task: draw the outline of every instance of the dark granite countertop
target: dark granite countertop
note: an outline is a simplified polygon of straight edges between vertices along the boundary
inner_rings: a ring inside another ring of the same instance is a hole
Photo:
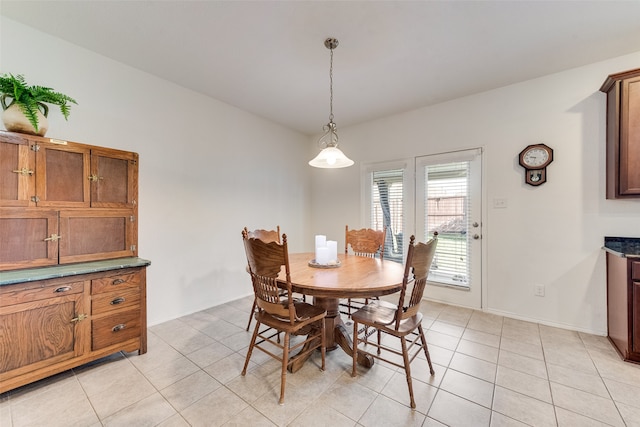
[[[620,257],[636,258],[640,258],[640,238],[612,237],[605,237],[605,242],[603,248],[607,252]]]
[[[98,272],[151,265],[150,261],[141,258],[133,257],[115,259],[62,265],[0,272],[0,286],[33,281],[64,277],[77,275]]]

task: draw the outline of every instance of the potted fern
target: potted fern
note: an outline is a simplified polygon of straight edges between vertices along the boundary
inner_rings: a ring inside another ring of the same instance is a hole
[[[70,111],[69,103],[78,104],[73,98],[55,91],[51,88],[33,85],[29,86],[22,75],[3,74],[0,78],[0,101],[3,111],[2,118],[6,129],[10,131],[44,136],[48,128],[48,122],[47,118],[49,109],[46,104],[58,105],[63,116],[67,121]]]

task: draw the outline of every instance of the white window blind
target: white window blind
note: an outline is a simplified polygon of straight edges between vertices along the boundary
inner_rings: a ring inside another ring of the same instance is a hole
[[[401,168],[389,170],[373,171],[371,185],[371,228],[379,230],[387,229],[384,252],[384,258],[392,260],[402,262],[403,256],[404,230],[403,226],[404,216],[403,184],[404,172]]]
[[[469,286],[470,269],[469,267],[470,247],[468,243],[469,215],[470,202],[469,193],[470,162],[466,161],[425,166],[425,192],[424,196],[425,210],[425,229],[430,236],[435,230],[439,233],[436,254],[433,261],[429,280],[457,286]]]

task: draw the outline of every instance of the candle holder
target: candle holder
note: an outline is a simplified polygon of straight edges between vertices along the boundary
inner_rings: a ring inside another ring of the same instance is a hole
[[[333,263],[321,264],[317,263],[315,259],[308,261],[308,265],[311,267],[318,268],[330,269],[331,268],[337,268],[341,266],[341,261],[337,260]]]

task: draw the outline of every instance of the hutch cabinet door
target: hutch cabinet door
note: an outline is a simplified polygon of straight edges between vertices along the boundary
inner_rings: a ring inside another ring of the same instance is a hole
[[[90,206],[89,167],[90,169],[90,148],[79,144],[61,144],[38,142],[36,152],[36,194],[38,207],[68,207],[81,208]]]
[[[136,220],[131,209],[82,209],[78,210],[60,210],[60,233],[62,237],[60,241],[59,264],[126,257],[137,256],[137,245],[134,241],[134,235]]]
[[[58,244],[59,234],[58,212],[53,210],[47,210],[32,208],[24,209],[0,208],[0,271],[4,270],[54,265],[58,264]]]
[[[78,316],[85,313],[83,286],[83,281],[36,289],[21,289],[16,292],[3,289],[2,302],[0,309],[0,328],[3,332],[2,343],[0,347],[0,384],[13,377],[44,368],[51,364],[71,359],[80,355],[85,351],[86,344],[81,336],[87,334],[88,320],[82,321],[83,316]],[[10,299],[26,300],[23,302],[8,304]],[[38,299],[39,294],[47,293],[46,299]],[[4,286],[4,288],[15,288],[15,286]],[[29,294],[23,299],[21,294]]]
[[[137,203],[138,161],[138,155],[135,153],[109,149],[93,149],[91,151],[91,172],[90,176],[91,186],[91,207],[106,208],[134,208]]]
[[[2,133],[0,136],[0,207],[28,207],[31,203],[31,196],[35,194],[34,188],[35,158],[35,153],[30,150],[29,144],[27,139],[9,134]]]

